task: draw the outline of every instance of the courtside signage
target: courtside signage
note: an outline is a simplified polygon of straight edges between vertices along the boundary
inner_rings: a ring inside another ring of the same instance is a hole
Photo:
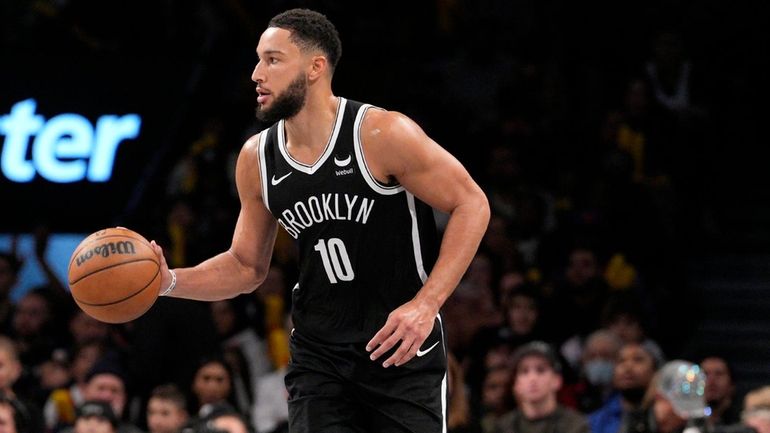
[[[73,113],[65,113],[56,115],[47,120],[40,114],[36,114],[37,102],[33,99],[26,99],[13,105],[9,114],[0,115],[0,137],[2,137],[2,147],[0,155],[0,170],[3,176],[12,182],[21,183],[31,182],[37,175],[51,182],[60,183],[69,183],[83,181],[96,182],[107,182],[111,178],[117,149],[123,141],[138,138],[142,121],[138,114],[115,115],[101,115],[93,125],[85,116]]]

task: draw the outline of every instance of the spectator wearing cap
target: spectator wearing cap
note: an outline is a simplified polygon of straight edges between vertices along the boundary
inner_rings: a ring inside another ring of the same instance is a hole
[[[101,401],[87,401],[81,405],[78,409],[74,427],[74,433],[117,433],[119,424],[118,419],[109,403]]]
[[[700,365],[706,378],[705,393],[706,401],[711,409],[710,422],[714,425],[727,425],[736,423],[740,421],[740,407],[734,402],[735,390],[735,385],[731,367],[726,358],[718,355],[709,355],[702,359]]]
[[[211,405],[207,414],[199,419],[196,430],[199,431],[233,433],[252,433],[254,430],[245,417],[241,414],[228,403],[221,402]]]
[[[644,397],[657,369],[656,359],[646,346],[640,343],[627,343],[620,348],[613,372],[613,385],[616,392],[601,408],[590,414],[589,421],[592,433],[618,433],[621,427],[635,424],[638,420],[643,418],[643,401]]]
[[[109,352],[96,363],[86,376],[86,386],[83,393],[85,402],[77,409],[79,410],[89,402],[100,402],[107,403],[117,419],[121,421],[127,400],[126,385],[127,381],[125,371],[116,352]],[[143,433],[140,429],[132,424],[125,422],[119,422],[116,433]],[[63,429],[63,433],[72,433],[73,429]]]
[[[501,418],[496,433],[533,433],[538,432],[583,433],[589,432],[588,424],[582,415],[571,409],[559,405],[557,401],[557,392],[562,387],[561,365],[550,345],[541,341],[535,341],[519,347],[513,357],[513,393],[520,407]]]

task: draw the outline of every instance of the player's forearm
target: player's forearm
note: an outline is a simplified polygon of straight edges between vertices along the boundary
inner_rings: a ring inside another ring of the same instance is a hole
[[[231,298],[243,293],[251,292],[263,282],[266,275],[269,263],[259,266],[249,266],[243,263],[230,251],[226,251],[205,261],[194,267],[173,269],[177,276],[176,286],[169,296],[206,301],[213,301]]]
[[[452,211],[442,240],[439,255],[431,273],[423,288],[418,293],[415,298],[432,306],[437,312],[454,290],[465,273],[475,254],[488,225],[490,214],[489,206],[485,195],[479,190],[478,194],[473,195]]]

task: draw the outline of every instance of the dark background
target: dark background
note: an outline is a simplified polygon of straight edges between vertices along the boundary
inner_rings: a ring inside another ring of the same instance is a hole
[[[334,80],[335,93],[403,112],[417,120],[430,135],[460,159],[492,198],[512,196],[520,211],[507,220],[509,236],[518,244],[533,238],[541,242],[537,268],[547,276],[562,264],[565,250],[578,239],[591,238],[608,254],[622,251],[639,270],[655,307],[652,334],[672,357],[708,347],[732,352],[744,383],[770,382],[765,360],[770,359],[767,289],[770,213],[766,157],[767,24],[760,2],[708,1],[649,1],[609,2],[456,0],[365,2],[318,1],[92,0],[49,1],[3,0],[0,50],[0,113],[8,113],[13,104],[29,97],[38,100],[37,114],[79,113],[93,122],[103,114],[139,113],[143,120],[140,138],[121,144],[112,181],[102,185],[50,183],[40,179],[23,186],[0,177],[2,210],[0,233],[26,233],[43,223],[53,232],[91,232],[106,226],[125,225],[162,241],[167,217],[178,202],[193,203],[199,218],[199,250],[188,257],[190,264],[228,246],[237,206],[226,170],[246,137],[265,127],[254,120],[255,92],[250,80],[258,37],[271,16],[289,7],[308,6],[323,12],[339,27],[344,53]],[[628,95],[635,81],[647,82],[646,63],[655,60],[690,63],[689,106],[675,114],[656,104],[647,85],[648,117],[628,121],[649,139],[642,181],[632,177],[634,159],[606,138],[615,116],[629,118]],[[185,160],[197,166],[193,188],[180,192],[171,173]],[[535,216],[524,219],[528,204]],[[548,225],[545,212],[556,220]]]

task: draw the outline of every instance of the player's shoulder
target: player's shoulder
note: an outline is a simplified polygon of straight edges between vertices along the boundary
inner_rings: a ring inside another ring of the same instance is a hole
[[[403,135],[419,128],[415,122],[406,115],[400,112],[378,108],[367,110],[361,126],[361,134],[363,138],[372,141],[386,140]]]
[[[237,168],[243,170],[249,170],[256,169],[259,163],[259,149],[261,137],[267,131],[263,131],[253,135],[246,139],[242,146],[238,156]]]
[[[405,115],[397,111],[387,109],[375,106],[371,106],[366,112],[364,118],[364,124],[367,124],[381,127],[393,125],[395,123],[409,118]]]
[[[259,146],[261,135],[266,133],[268,131],[264,130],[257,133],[253,135],[246,139],[243,145],[243,150],[257,150]]]

